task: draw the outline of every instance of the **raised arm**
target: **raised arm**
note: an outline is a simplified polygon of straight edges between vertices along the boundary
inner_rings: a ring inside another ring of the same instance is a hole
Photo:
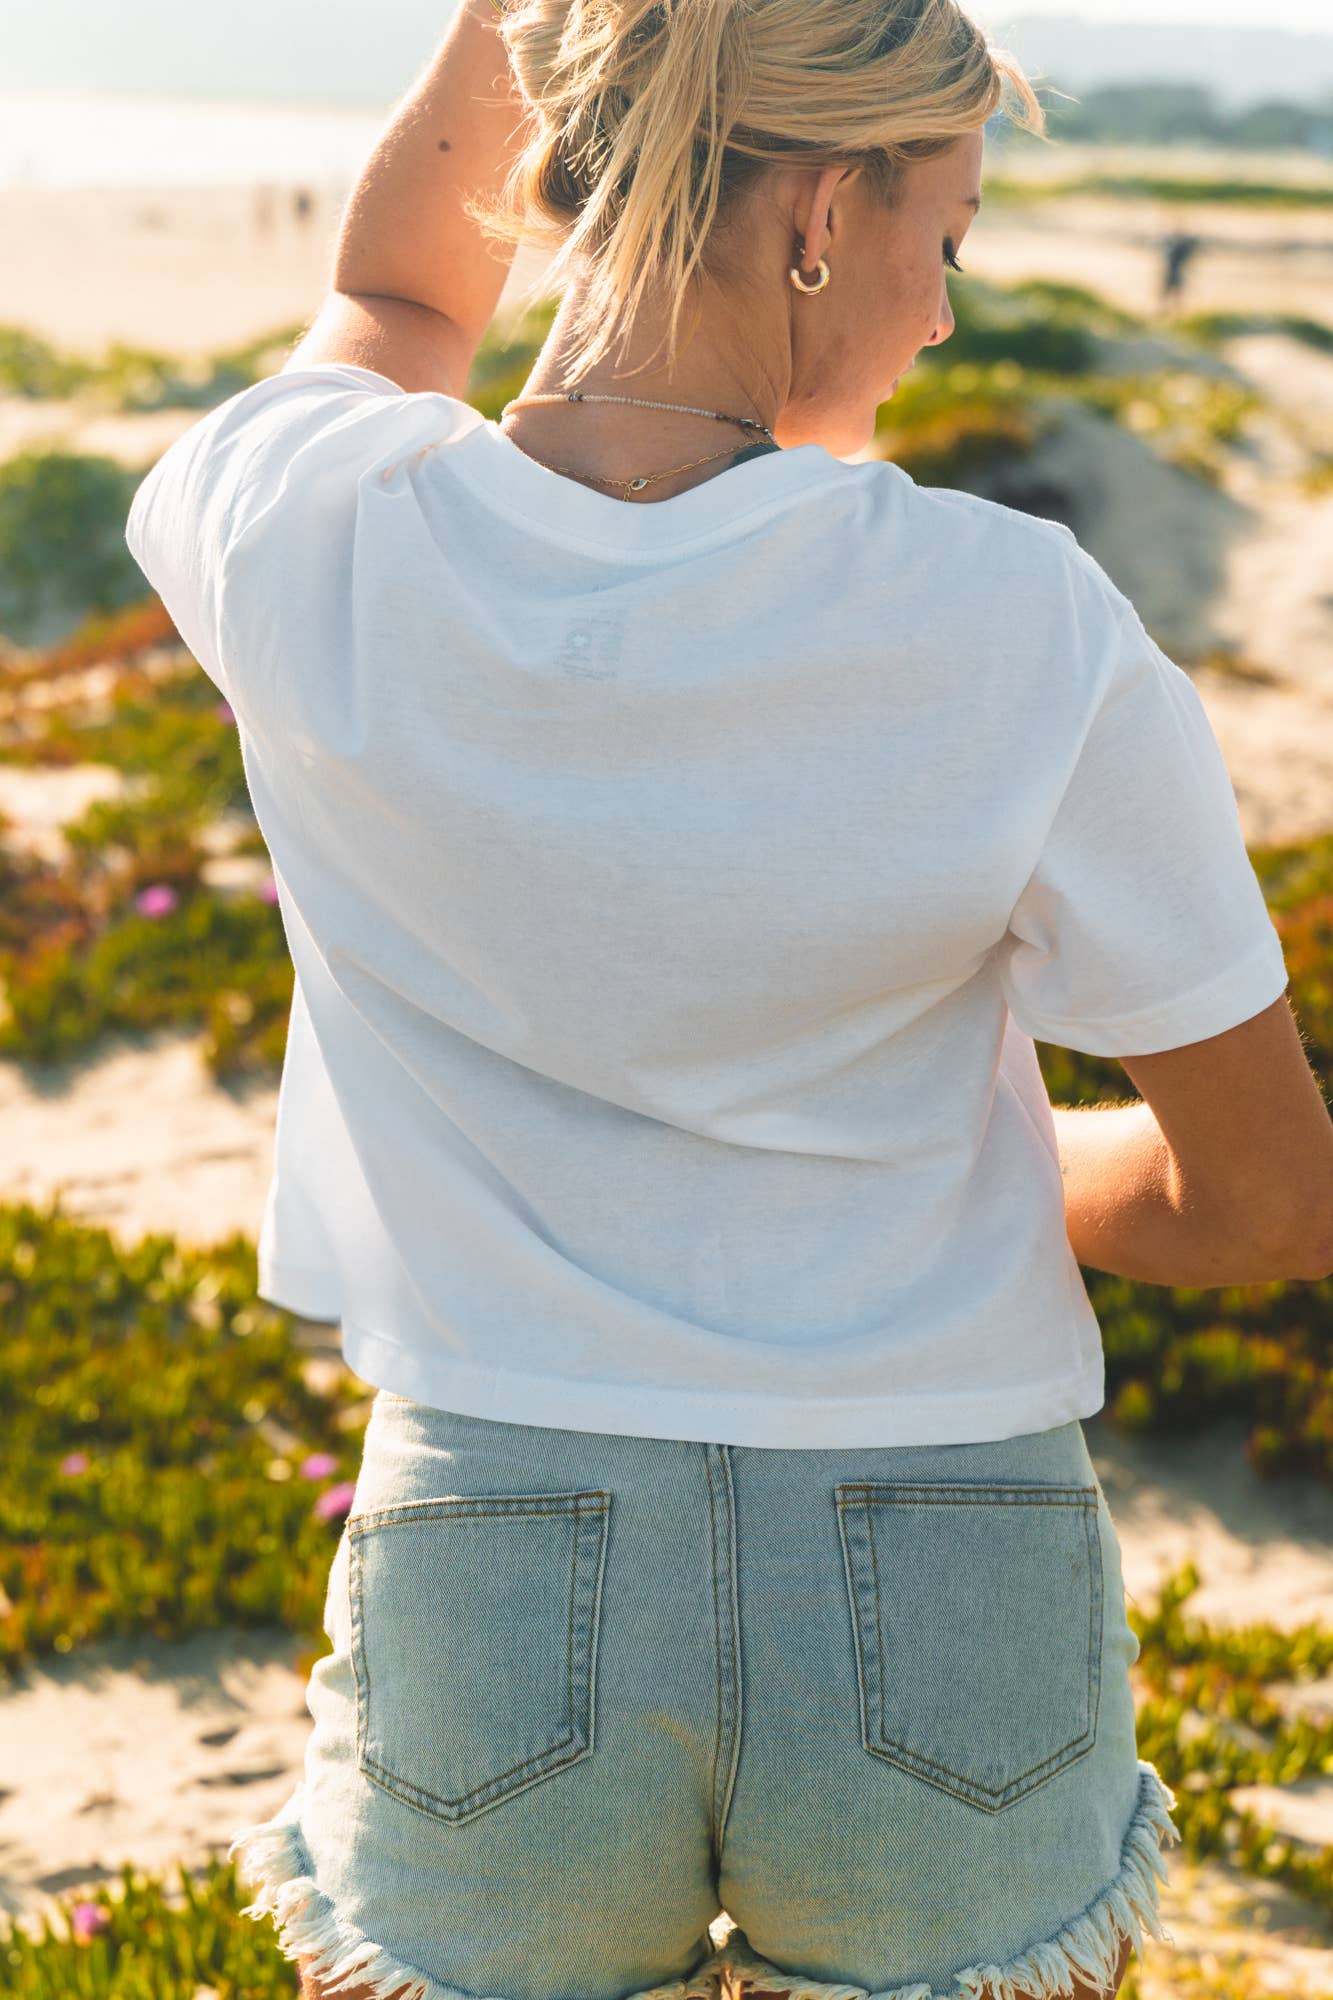
[[[461,398],[473,356],[492,318],[514,256],[513,247],[489,240],[462,207],[465,194],[497,194],[523,138],[529,110],[514,79],[492,0],[461,0],[432,64],[397,105],[345,205],[327,300],[285,365],[288,370],[323,361],[349,361],[381,372],[407,389],[436,388]]]

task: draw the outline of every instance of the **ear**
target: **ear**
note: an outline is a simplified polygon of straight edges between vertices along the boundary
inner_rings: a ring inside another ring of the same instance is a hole
[[[831,205],[835,190],[845,192],[863,172],[861,165],[850,167],[833,164],[820,169],[817,178],[797,204],[796,232],[803,246],[803,267],[808,271],[815,268],[831,241]]]

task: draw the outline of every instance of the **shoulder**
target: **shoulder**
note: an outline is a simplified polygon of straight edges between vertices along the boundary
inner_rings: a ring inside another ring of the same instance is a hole
[[[226,460],[239,465],[280,448],[290,451],[307,441],[332,440],[354,432],[359,449],[369,428],[397,435],[428,423],[443,433],[478,420],[474,410],[439,392],[408,392],[377,372],[353,364],[326,362],[282,369],[240,389],[196,419],[169,446],[163,460],[215,469]]]
[[[1130,601],[1067,525],[955,488],[921,486],[893,461],[869,461],[853,466],[874,498],[876,573],[888,559],[896,579],[896,625],[910,624],[929,658],[938,685],[952,673],[970,701],[983,684],[988,701],[1008,700],[1027,706],[1034,719],[1033,741],[1051,746],[1079,741],[1104,702],[1124,684],[1160,671],[1165,662]]]
[[[186,427],[147,472],[134,494],[125,526],[129,549],[152,582],[162,546],[185,532],[217,558],[234,551],[241,536],[261,522],[270,529],[277,519],[307,520],[310,506],[324,511],[354,505],[358,483],[423,436],[446,437],[479,420],[468,406],[437,392],[409,392],[372,370],[345,363],[320,363],[280,370],[241,389]]]
[[[996,617],[1016,617],[1018,630],[1036,630],[1071,619],[1091,627],[1116,628],[1134,610],[1103,568],[1065,523],[956,488],[923,486],[893,460],[869,460],[847,468],[868,479],[878,512],[911,552],[911,561],[948,588],[950,604],[956,611],[970,602],[995,630]]]
[[[924,536],[980,550],[1026,555],[1034,562],[1057,567],[1069,562],[1092,563],[1071,529],[1061,521],[1037,515],[961,489],[920,485],[905,468],[891,460],[868,461],[880,483],[896,492],[899,503]]]

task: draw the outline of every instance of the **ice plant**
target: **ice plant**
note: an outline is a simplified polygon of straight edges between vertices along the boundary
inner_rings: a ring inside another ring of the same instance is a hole
[[[73,1906],[71,1914],[71,1933],[78,1942],[86,1943],[110,1925],[110,1913],[102,1906],[93,1902],[81,1901]]]
[[[235,715],[231,705],[224,700],[215,705],[215,713],[218,719],[225,723],[235,723]]]
[[[327,1477],[337,1470],[338,1462],[336,1457],[328,1452],[316,1452],[306,1457],[299,1468],[301,1477],[313,1481]]]
[[[136,907],[139,913],[145,916],[154,917],[165,915],[175,908],[178,900],[176,892],[169,884],[157,883],[142,890],[135,899]]]
[[[278,901],[278,891],[275,879],[271,876],[266,878],[259,891],[261,898],[267,902],[274,903]]]
[[[79,1450],[68,1454],[60,1461],[59,1469],[62,1475],[73,1476],[84,1473],[89,1469],[90,1461],[87,1455]]]
[[[350,1510],[355,1491],[354,1482],[344,1481],[326,1490],[316,1501],[312,1510],[317,1520],[326,1521],[344,1517]]]

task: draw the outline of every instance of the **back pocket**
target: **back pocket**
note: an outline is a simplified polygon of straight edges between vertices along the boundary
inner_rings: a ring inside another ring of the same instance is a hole
[[[982,1809],[1000,1812],[1088,1754],[1095,1743],[1101,1679],[1103,1580],[1096,1486],[873,1482],[840,1484],[836,1492],[858,1672],[862,1736],[865,1750]]]
[[[591,1755],[594,1743],[596,1643],[610,1497],[605,1491],[555,1495],[450,1497],[404,1503],[347,1519],[352,1654],[357,1685],[357,1768],[382,1789],[434,1818],[460,1823]]]

